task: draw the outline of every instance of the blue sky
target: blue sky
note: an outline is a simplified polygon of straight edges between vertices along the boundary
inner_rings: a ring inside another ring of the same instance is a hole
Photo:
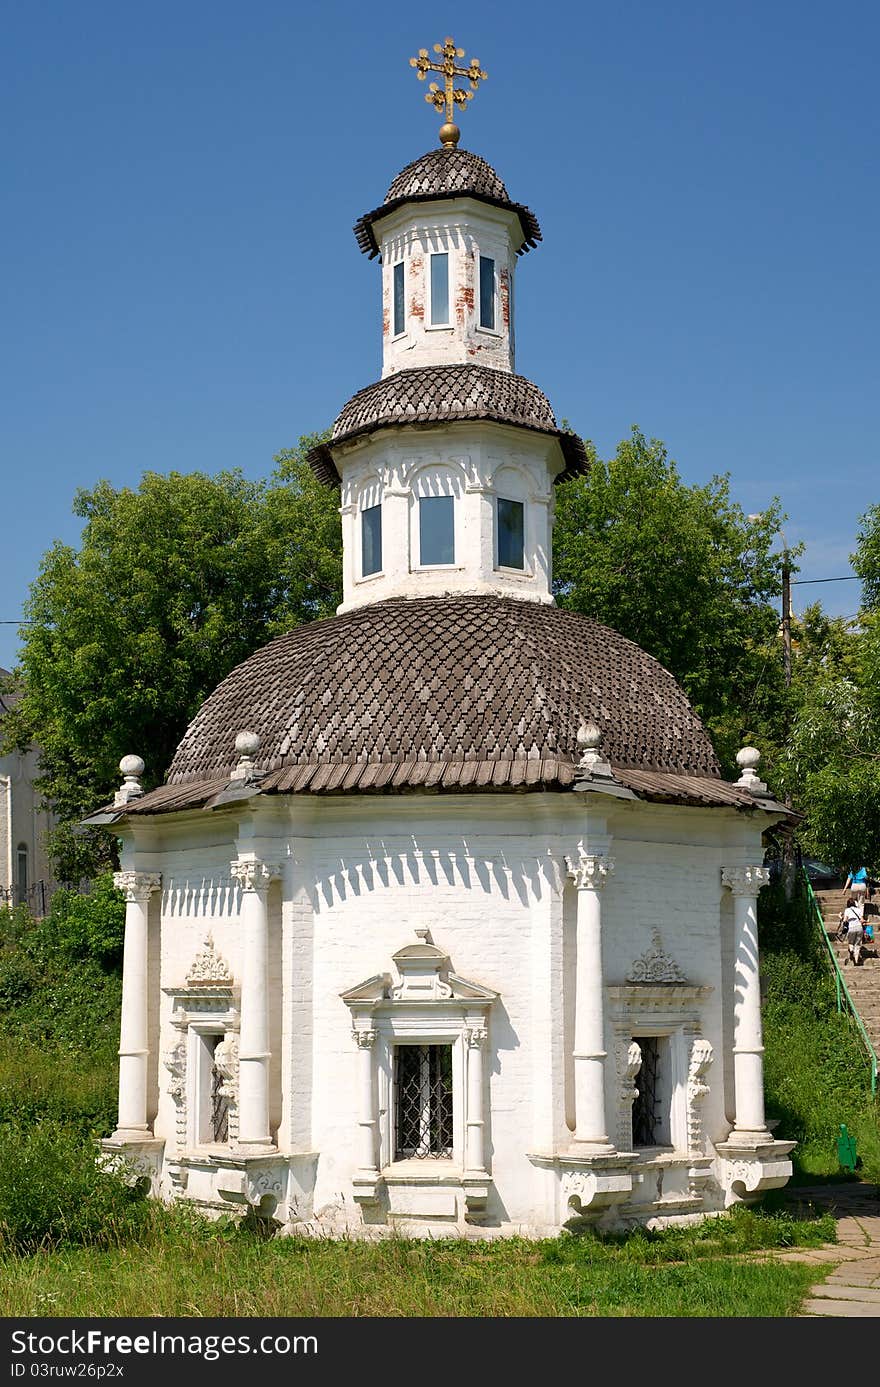
[[[436,17],[399,18],[350,0],[305,7],[290,0],[150,0],[5,0],[0,116],[3,164],[0,458],[0,619],[17,621],[42,554],[56,538],[78,543],[73,492],[102,478],[134,488],[145,470],[271,472],[274,453],[330,423],[347,397],[379,375],[379,270],[358,252],[351,228],[358,215],[378,205],[397,170],[435,144],[438,123],[407,58],[450,33],[490,74],[461,120],[463,145],[486,157],[540,220],[545,242],[519,263],[517,369],[545,389],[557,413],[609,455],[634,424],[663,441],[689,483],[729,471],[734,499],[750,512],[781,496],[788,543],[805,542],[801,579],[847,575],[862,512],[880,498],[877,411],[880,339],[877,53],[880,15],[877,3],[693,2],[448,4]],[[830,612],[855,613],[860,587],[849,582],[795,588],[795,609],[818,597]],[[0,665],[13,665],[18,641],[15,625],[0,625]]]

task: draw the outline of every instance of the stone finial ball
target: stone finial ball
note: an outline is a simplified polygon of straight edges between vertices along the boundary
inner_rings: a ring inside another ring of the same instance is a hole
[[[737,754],[735,759],[737,764],[741,769],[746,770],[750,769],[754,770],[757,766],[761,757],[759,750],[751,746],[744,746]]]
[[[258,751],[260,744],[260,738],[255,732],[244,730],[237,734],[235,741],[235,750],[241,756],[245,756],[252,757]]]
[[[602,740],[602,733],[599,727],[593,722],[580,723],[577,735],[577,742],[579,746],[585,749],[594,749],[600,747]]]
[[[119,769],[125,777],[140,777],[143,773],[145,768],[145,764],[142,758],[136,755],[126,755],[119,761]]]

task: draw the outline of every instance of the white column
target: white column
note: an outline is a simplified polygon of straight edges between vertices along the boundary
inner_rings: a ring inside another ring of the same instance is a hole
[[[734,1030],[735,1126],[728,1140],[734,1144],[739,1138],[751,1143],[755,1138],[770,1139],[765,1120],[763,1078],[763,1054],[756,905],[759,891],[769,880],[769,869],[762,866],[729,867],[722,870],[722,882],[734,895]]]
[[[112,1140],[144,1140],[152,1135],[147,1120],[147,1077],[149,1050],[148,1035],[148,917],[150,896],[161,884],[161,875],[127,870],[114,873],[114,885],[124,892],[126,902],[119,1065],[118,1125]]]
[[[610,1151],[614,1149],[605,1130],[604,982],[603,978],[600,893],[613,869],[613,862],[607,856],[587,853],[580,843],[577,856],[565,858],[569,874],[577,886],[575,1033],[573,1054],[575,1083],[575,1142],[585,1144],[597,1151]]]
[[[358,1164],[360,1177],[378,1177],[376,1149],[377,1128],[378,1124],[375,1097],[373,1050],[376,1038],[376,1031],[372,1029],[356,1029],[352,1030],[352,1037],[358,1048],[358,1113],[359,1141]]]
[[[467,1099],[465,1165],[467,1171],[483,1172],[486,1168],[483,1104],[483,1087],[484,1081],[483,1048],[488,1035],[484,1025],[478,1023],[469,1025],[465,1029],[467,1068]]]
[[[269,1126],[269,1070],[271,1058],[269,1039],[268,915],[267,897],[271,880],[278,875],[278,869],[256,859],[239,859],[231,862],[231,871],[242,892],[241,931],[241,1012],[239,1046],[239,1146],[273,1147]]]

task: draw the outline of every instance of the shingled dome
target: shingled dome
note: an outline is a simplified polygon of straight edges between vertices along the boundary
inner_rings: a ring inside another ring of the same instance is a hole
[[[391,183],[382,206],[362,216],[355,225],[354,231],[361,250],[372,258],[380,252],[373,228],[377,221],[406,202],[437,200],[468,196],[491,205],[508,208],[518,215],[524,239],[523,251],[535,246],[541,239],[541,231],[536,217],[527,207],[511,200],[503,182],[495,170],[479,156],[463,149],[442,146],[431,150],[405,167]]]
[[[513,373],[469,364],[453,364],[413,368],[399,371],[359,391],[344,406],[333,425],[330,444],[317,445],[307,456],[314,473],[327,485],[338,485],[340,478],[331,454],[331,446],[391,425],[427,425],[464,420],[484,420],[512,424],[557,436],[565,459],[565,470],[556,477],[557,483],[588,470],[584,442],[574,433],[558,429],[552,408],[545,394],[529,380]]]
[[[236,762],[235,737],[245,728],[261,738],[256,758],[261,793],[336,792],[388,789],[567,789],[575,779],[580,723],[594,721],[604,733],[603,749],[620,781],[648,797],[731,805],[749,804],[749,794],[723,782],[710,740],[680,687],[667,671],[632,642],[588,617],[536,602],[477,596],[390,600],[302,626],[266,645],[237,667],[207,699],[178,746],[166,784],[130,807],[133,814],[164,812],[204,804],[223,789]]]

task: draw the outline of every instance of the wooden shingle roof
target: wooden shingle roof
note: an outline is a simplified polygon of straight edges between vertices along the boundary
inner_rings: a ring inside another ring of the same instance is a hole
[[[315,446],[308,454],[309,463],[318,478],[327,485],[338,485],[340,479],[332,454],[333,446],[390,426],[432,426],[439,423],[467,420],[487,420],[554,435],[559,441],[565,462],[564,470],[554,479],[558,482],[586,472],[588,464],[583,440],[573,432],[559,429],[551,406],[545,394],[529,380],[514,373],[471,364],[446,364],[403,369],[362,389],[346,403],[334,423],[329,442]]]
[[[635,644],[588,617],[536,602],[488,596],[392,599],[300,627],[270,642],[237,667],[207,699],[180,743],[165,784],[129,806],[132,814],[164,812],[203,805],[223,789],[236,762],[235,736],[246,728],[262,739],[256,759],[262,793],[338,792],[417,789],[565,789],[573,784],[578,753],[577,732],[582,721],[594,721],[603,732],[603,751],[623,782],[640,794],[683,802],[733,804],[750,802],[748,794],[723,782],[709,737],[672,675]]]
[[[518,216],[524,240],[521,253],[535,246],[542,239],[538,220],[528,207],[512,201],[503,182],[495,170],[479,156],[464,149],[441,147],[432,149],[409,164],[395,177],[381,206],[363,215],[355,224],[354,231],[360,249],[372,259],[380,253],[374,230],[376,222],[406,202],[439,201],[468,196],[488,204],[508,209]]]

